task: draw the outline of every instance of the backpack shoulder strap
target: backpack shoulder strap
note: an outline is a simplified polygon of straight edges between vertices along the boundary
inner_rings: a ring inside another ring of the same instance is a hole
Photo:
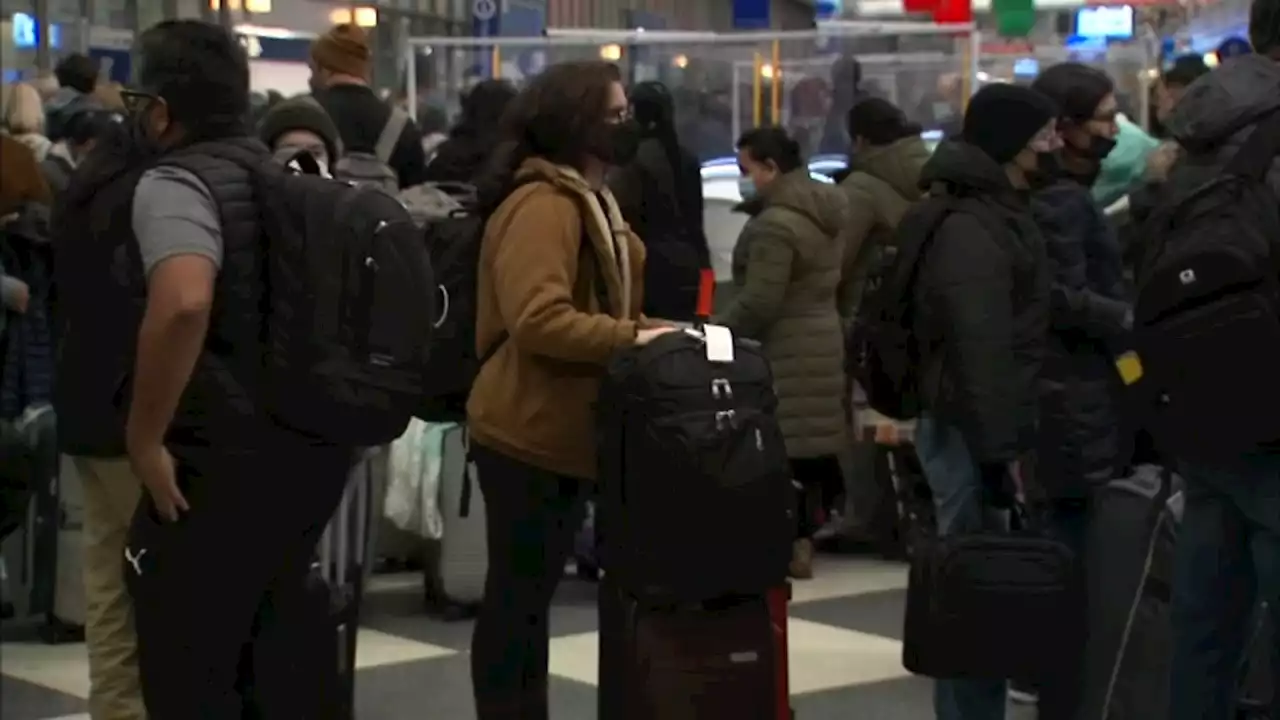
[[[1261,181],[1265,179],[1273,163],[1280,154],[1280,110],[1273,110],[1257,123],[1241,147],[1228,162],[1225,170],[1227,174]]]
[[[374,155],[384,164],[388,163],[402,134],[409,121],[409,115],[399,108],[393,107],[376,143]]]

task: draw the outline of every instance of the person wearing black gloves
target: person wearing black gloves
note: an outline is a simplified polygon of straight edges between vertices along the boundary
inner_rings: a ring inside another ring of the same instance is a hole
[[[1033,447],[1036,418],[1036,381],[1041,368],[1049,322],[1049,278],[1043,240],[1032,219],[1028,196],[1028,175],[1038,168],[1038,155],[1056,148],[1055,107],[1047,97],[1027,88],[1001,84],[984,87],[970,101],[960,138],[943,142],[922,170],[921,182],[931,195],[906,214],[898,226],[902,245],[913,242],[910,233],[932,232],[932,240],[924,249],[914,290],[914,330],[920,350],[917,381],[923,407],[916,431],[916,449],[937,510],[938,530],[942,535],[978,531],[1004,523],[1003,514],[989,511],[1011,506],[1020,492],[1018,457]],[[1003,678],[936,681],[935,709],[938,720],[1003,720],[1007,689]],[[935,220],[939,202],[951,207],[940,223]]]

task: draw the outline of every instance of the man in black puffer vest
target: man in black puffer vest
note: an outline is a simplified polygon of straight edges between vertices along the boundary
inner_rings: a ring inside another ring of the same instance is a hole
[[[325,628],[289,627],[306,620],[306,580],[320,533],[339,503],[352,457],[351,448],[324,446],[276,427],[261,408],[265,245],[250,170],[269,157],[267,148],[247,134],[248,71],[246,54],[233,36],[216,25],[186,20],[164,22],[141,34],[139,91],[128,93],[130,162],[124,178],[138,178],[129,195],[127,179],[109,185],[113,222],[95,226],[92,212],[71,224],[89,224],[98,265],[79,263],[75,278],[104,274],[66,291],[80,293],[110,285],[124,321],[105,320],[106,311],[91,315],[93,298],[86,293],[65,305],[64,375],[94,374],[95,414],[108,394],[118,409],[128,406],[123,438],[130,466],[146,490],[123,549],[125,578],[134,601],[142,692],[151,720],[220,720],[243,717],[315,717],[303,707],[322,678],[301,677],[297,661]],[[137,348],[120,345],[135,325]],[[98,330],[116,339],[92,348]],[[128,298],[145,298],[130,313]],[[122,203],[131,202],[132,213],[118,212]],[[108,201],[95,196],[89,209]],[[106,427],[108,414],[93,416]]]

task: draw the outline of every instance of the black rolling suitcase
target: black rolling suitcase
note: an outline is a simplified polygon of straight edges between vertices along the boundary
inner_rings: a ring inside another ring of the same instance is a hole
[[[1080,717],[1101,720],[1139,720],[1168,716],[1169,660],[1172,649],[1170,599],[1174,545],[1181,512],[1180,496],[1176,492],[1177,479],[1155,465],[1143,465],[1126,477],[1111,482],[1095,494],[1085,549],[1088,638],[1085,649]]]
[[[794,531],[794,494],[781,433],[773,416],[776,404],[770,367],[754,343],[725,339],[720,330],[711,329],[713,352],[698,332],[672,333],[620,356],[611,366],[599,396],[600,470],[596,528],[603,579],[600,590],[600,638],[599,717],[614,720],[778,720],[779,707],[789,707],[779,672],[785,672],[785,618],[775,618],[779,605],[772,594],[784,586]],[[730,359],[722,359],[725,341],[731,345]]]

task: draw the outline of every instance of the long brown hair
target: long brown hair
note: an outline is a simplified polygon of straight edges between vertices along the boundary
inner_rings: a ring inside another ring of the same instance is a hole
[[[591,148],[597,147],[606,129],[606,113],[613,84],[622,80],[616,65],[601,61],[574,61],[554,64],[530,81],[509,104],[503,117],[501,142],[489,164],[489,177],[478,185],[482,205],[492,209],[510,192],[514,173],[524,161],[532,157],[543,158],[551,162],[580,169]]]

